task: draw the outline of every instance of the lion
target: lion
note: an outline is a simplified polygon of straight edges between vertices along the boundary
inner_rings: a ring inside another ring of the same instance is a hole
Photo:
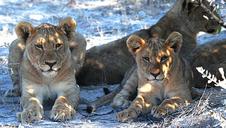
[[[13,88],[8,90],[5,94],[5,96],[11,97],[12,96],[20,96],[21,94],[20,76],[19,74],[22,60],[26,45],[26,35],[23,35],[22,31],[30,31],[25,29],[23,30],[22,26],[23,24],[21,23],[17,25],[16,30],[15,30],[18,36],[18,39],[14,40],[10,45],[9,47],[8,64],[10,74],[13,85]],[[76,71],[76,75],[78,74],[80,70],[83,65],[85,57],[86,45],[86,40],[80,33],[72,31],[68,34],[69,48],[70,48],[72,57],[73,65]],[[73,23],[70,27],[76,27],[76,23],[71,17],[64,18],[66,19],[61,20],[60,24]],[[75,26],[71,26],[74,24]]]
[[[132,102],[130,106],[117,114],[117,119],[122,122],[126,122],[130,120],[135,119],[141,114],[152,112],[154,117],[161,117],[176,110],[180,106],[191,102],[192,99],[190,90],[191,86],[192,74],[189,63],[179,54],[182,47],[183,38],[181,34],[177,32],[172,32],[166,40],[162,40],[156,35],[152,37],[148,41],[136,35],[132,35],[128,38],[127,42],[127,46],[129,50],[134,57],[137,65],[135,79],[138,79],[138,86],[135,87],[138,92],[136,98]],[[114,99],[113,104],[117,104],[121,97],[130,93],[131,84],[125,84],[124,88],[116,95]]]
[[[219,18],[219,16],[213,6],[211,6],[209,2],[205,0],[201,2],[197,0],[177,0],[174,6],[154,25],[149,28],[138,31],[132,34],[137,35],[144,39],[148,39],[157,33],[162,39],[166,39],[171,32],[176,31],[183,35],[183,44],[180,53],[183,57],[193,63],[191,54],[196,47],[197,47],[196,36],[200,31],[206,32],[212,34],[218,33],[220,31],[221,25],[219,22],[219,19],[215,19],[216,17]],[[137,85],[137,81],[133,78],[136,74],[135,71],[131,71],[135,64],[132,56],[129,52],[126,45],[126,41],[129,36],[126,36],[121,39],[114,41],[104,45],[92,48],[87,51],[85,62],[81,72],[78,76],[78,83],[84,85],[101,83],[116,84],[120,83],[119,87],[111,93],[102,97],[95,101],[89,104],[88,108],[93,110],[87,110],[90,111],[94,111],[98,107],[106,104],[111,102],[115,94],[124,86],[127,79],[133,79],[133,82],[129,83]],[[136,88],[132,89],[127,97],[134,97],[131,95],[136,94]],[[212,14],[209,13],[208,10],[212,10]],[[123,102],[122,106],[124,106],[123,104],[127,102]],[[196,68],[192,68],[193,70]],[[128,72],[130,73],[128,76]]]
[[[202,78],[202,74],[199,73],[196,69],[196,67],[202,67],[206,70],[208,70],[211,74],[215,75],[218,80],[224,79],[222,77],[222,76],[218,70],[218,68],[223,68],[225,71],[226,67],[226,38],[222,38],[224,39],[218,40],[210,41],[197,47],[192,53],[189,61],[191,62],[191,66],[194,74],[194,78],[193,83],[196,87],[202,88],[208,85],[208,87],[212,86],[216,83],[210,83],[206,82],[209,80],[206,78]]]
[[[187,59],[189,55],[196,46],[196,35],[201,31],[213,34],[218,32],[221,27],[218,20],[214,18],[219,17],[219,16],[213,6],[206,0],[202,0],[201,4],[199,0],[177,0],[173,7],[154,25],[147,29],[143,29],[132,33],[146,39],[151,38],[153,29],[159,30],[159,34],[162,39],[166,39],[169,34],[174,31],[180,32],[183,36],[183,44],[181,49],[181,53]],[[135,63],[131,55],[128,50],[126,45],[126,41],[130,35],[122,38],[108,43],[100,46],[96,46],[92,48],[87,51],[85,61],[80,73],[78,75],[77,80],[80,85],[85,85],[112,84],[117,84],[121,82],[124,77],[124,75]],[[210,11],[214,12],[211,14],[208,12]]]
[[[58,26],[56,26],[46,23],[44,23],[34,28],[31,23],[25,22],[20,22],[16,27],[16,32],[19,39],[18,39],[13,42],[14,50],[22,47],[19,53],[23,56],[15,55],[17,61],[21,60],[19,67],[19,82],[18,86],[21,90],[21,104],[23,111],[18,114],[18,120],[24,123],[30,123],[41,120],[44,117],[43,102],[50,99],[55,100],[54,104],[50,113],[50,118],[55,121],[63,121],[67,120],[72,119],[79,101],[80,88],[76,83],[75,74],[82,64],[84,57],[86,49],[86,42],[84,39],[77,43],[76,35],[79,35],[74,32],[76,26],[76,22],[70,17],[61,20]],[[12,53],[10,57],[11,59],[15,56]]]

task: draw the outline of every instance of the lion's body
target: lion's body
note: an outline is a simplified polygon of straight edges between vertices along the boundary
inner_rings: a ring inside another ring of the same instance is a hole
[[[206,78],[202,78],[202,74],[199,73],[196,69],[196,67],[202,67],[206,70],[207,70],[212,74],[216,76],[218,80],[222,80],[223,79],[219,71],[218,72],[218,68],[223,68],[225,71],[226,67],[226,38],[225,38],[221,40],[212,41],[208,42],[197,47],[191,55],[190,60],[192,69],[194,74],[194,78],[193,83],[195,86],[196,87],[202,87],[202,88],[206,86],[208,79]],[[212,85],[215,83],[211,83],[207,85]]]
[[[74,32],[75,26],[75,21],[69,17],[65,19],[60,22],[59,26],[55,26],[50,24],[42,24],[36,27],[32,27],[31,23],[22,22],[17,25],[16,31],[19,38],[13,42],[10,48],[9,61],[9,65],[11,69],[19,75],[18,80],[13,82],[16,84],[15,90],[19,88],[21,89],[21,104],[23,108],[23,112],[18,115],[18,119],[23,123],[27,122],[31,122],[39,120],[43,118],[43,101],[51,99],[55,101],[51,113],[50,118],[56,121],[62,121],[67,120],[73,118],[74,113],[77,106],[79,102],[79,95],[80,91],[79,87],[76,82],[75,75],[79,70],[82,66],[85,54],[86,46],[86,42],[84,38],[79,34]],[[11,67],[12,62],[17,62],[19,65],[15,67]]]
[[[125,43],[128,37],[123,38],[100,46],[96,46],[90,49],[86,52],[86,56],[85,60],[84,65],[81,70],[81,73],[78,74],[78,83],[82,85],[96,85],[106,83],[111,84],[115,84],[120,82],[124,76],[125,72],[126,71],[131,68],[132,65],[135,64],[133,58],[126,47]],[[149,36],[148,31],[144,30],[140,30],[139,32],[135,32],[139,35],[144,38]]]
[[[180,32],[183,36],[183,44],[182,49],[180,54],[186,58],[188,58],[189,55],[196,46],[197,45],[196,40],[196,36],[198,32],[202,31],[212,33],[216,32],[216,31],[220,26],[216,21],[212,20],[208,20],[203,17],[203,15],[210,17],[201,7],[197,6],[198,7],[192,7],[196,4],[191,4],[191,0],[177,0],[173,8],[168,11],[165,16],[164,16],[153,26],[148,29],[145,29],[132,33],[140,36],[145,39],[151,38],[153,29],[157,30],[159,32],[159,36],[163,39],[166,39],[169,34],[174,31]],[[134,62],[126,46],[126,41],[129,36],[127,36],[122,38],[104,45],[91,48],[87,52],[84,66],[81,70],[83,71],[78,75],[78,83],[82,85],[89,85],[102,84],[104,83],[109,84],[113,84],[120,83],[122,80],[126,71],[131,68]],[[209,8],[209,4],[206,0],[202,2]]]
[[[127,44],[132,54],[134,54],[137,66],[136,75],[132,76],[126,83],[123,88],[115,97],[113,101],[112,105],[116,107],[125,107],[129,103],[127,95],[136,90],[137,91],[137,95],[128,108],[117,114],[118,120],[123,122],[135,118],[141,114],[153,111],[153,115],[157,117],[167,114],[168,112],[172,112],[182,104],[186,103],[191,101],[191,94],[190,90],[191,86],[192,73],[189,65],[187,61],[180,56],[179,53],[182,41],[182,36],[178,33],[173,32],[166,41],[161,41],[157,39],[151,40],[149,44],[140,37],[132,36],[128,39]],[[128,84],[138,80],[138,85]],[[152,110],[155,108],[155,111]]]
[[[20,74],[19,72],[21,63],[23,56],[23,55],[25,48],[25,42],[21,39],[17,39],[15,40],[11,43],[9,48],[8,63],[9,70],[12,82],[13,82],[13,89],[8,90],[8,92],[6,92],[6,95],[9,96],[19,96],[21,93],[21,87],[20,78]]]

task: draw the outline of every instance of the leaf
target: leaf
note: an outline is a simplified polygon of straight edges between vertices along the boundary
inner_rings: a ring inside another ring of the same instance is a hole
[[[201,67],[196,67],[196,69],[199,73],[203,74],[205,70]]]
[[[220,68],[218,69],[221,75],[224,80],[226,79],[224,75],[224,71],[223,68]]]
[[[202,74],[202,78],[206,78],[207,76],[208,80],[207,83],[209,84],[213,82],[215,83],[215,86],[221,86],[222,88],[226,88],[226,79],[224,75],[224,71],[223,68],[220,68],[218,69],[221,74],[223,79],[225,80],[221,81],[216,79],[218,78],[214,77],[216,76],[212,74],[207,70],[203,69],[203,67],[196,67],[196,70]]]
[[[222,81],[217,84],[217,86],[219,86],[225,89],[226,89],[226,81]]]
[[[204,74],[203,73],[202,78],[206,78],[206,75]]]
[[[208,80],[207,82],[208,84],[212,83],[212,80]]]
[[[210,72],[209,71],[207,78],[210,79],[211,79],[211,75],[212,76]]]
[[[213,75],[213,80],[216,84],[217,81],[217,78]]]

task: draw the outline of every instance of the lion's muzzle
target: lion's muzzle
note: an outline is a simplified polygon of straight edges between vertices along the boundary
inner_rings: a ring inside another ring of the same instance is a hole
[[[59,70],[60,69],[56,60],[45,60],[43,65],[40,66],[41,70],[43,75],[49,77],[54,77],[58,74],[57,73]]]

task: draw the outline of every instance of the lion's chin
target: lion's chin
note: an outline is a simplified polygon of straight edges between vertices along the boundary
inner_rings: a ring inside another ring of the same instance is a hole
[[[45,71],[47,72],[42,72],[42,74],[46,77],[52,78],[56,76],[57,74],[57,72],[55,71]]]

